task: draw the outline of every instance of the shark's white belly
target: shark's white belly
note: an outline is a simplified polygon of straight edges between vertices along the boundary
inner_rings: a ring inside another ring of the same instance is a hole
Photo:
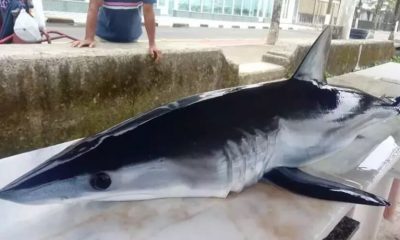
[[[227,141],[224,148],[204,156],[193,154],[194,157],[182,157],[174,159],[168,158],[159,159],[149,162],[124,168],[117,171],[108,173],[114,181],[108,190],[111,194],[105,194],[100,198],[96,199],[100,201],[114,201],[137,200],[178,197],[212,197],[225,198],[232,191],[239,192],[247,186],[257,183],[262,176],[269,157],[272,152],[267,150],[272,141],[259,131],[254,134],[244,134],[243,138],[236,142],[232,141]]]

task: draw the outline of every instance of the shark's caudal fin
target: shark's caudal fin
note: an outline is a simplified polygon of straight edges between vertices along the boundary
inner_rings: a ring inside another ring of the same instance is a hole
[[[331,42],[332,35],[331,31],[331,27],[327,27],[320,35],[309,50],[302,62],[294,74],[291,79],[297,80],[308,81],[314,83],[318,85],[323,85],[327,84],[324,74],[325,72],[325,67],[328,59]]]
[[[264,174],[263,179],[298,194],[320,199],[327,200],[368,205],[377,206],[390,206],[390,203],[382,198],[356,188],[317,177],[304,172],[296,168],[278,167]]]

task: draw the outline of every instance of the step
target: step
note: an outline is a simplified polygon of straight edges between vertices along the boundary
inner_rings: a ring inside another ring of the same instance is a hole
[[[281,54],[277,54],[272,52],[267,52],[269,53],[264,54],[262,58],[262,61],[268,63],[274,64],[286,67],[289,66],[290,62],[290,56]]]
[[[263,62],[255,62],[253,63],[244,63],[239,65],[239,70],[240,82],[242,85],[247,84],[251,84],[261,82],[276,80],[280,79],[285,78],[286,74],[286,69],[282,66],[274,64]]]

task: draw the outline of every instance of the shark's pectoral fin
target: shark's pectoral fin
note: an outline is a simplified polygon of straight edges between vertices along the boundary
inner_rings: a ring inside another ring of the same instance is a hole
[[[311,175],[302,171],[297,168],[277,167],[264,174],[263,179],[295,193],[306,196],[325,200],[329,200],[343,202],[360,204],[378,206],[388,206],[391,204],[382,198],[372,194],[353,187],[348,186],[343,184],[334,182]]]

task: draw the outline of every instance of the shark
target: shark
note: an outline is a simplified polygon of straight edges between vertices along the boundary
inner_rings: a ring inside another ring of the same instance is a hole
[[[0,199],[25,204],[65,203],[79,201],[131,201],[164,198],[191,197],[206,197],[225,198],[232,192],[239,192],[261,181],[272,184],[298,194],[317,199],[375,206],[387,206],[391,204],[383,198],[358,188],[307,173],[302,168],[334,154],[347,146],[359,137],[360,131],[371,128],[388,120],[397,118],[400,114],[400,98],[378,98],[356,89],[329,85],[324,76],[331,43],[331,28],[327,27],[318,37],[291,78],[281,81],[248,85],[207,92],[184,98],[156,108],[141,115],[127,120],[108,129],[80,140],[13,181],[0,190]]]

